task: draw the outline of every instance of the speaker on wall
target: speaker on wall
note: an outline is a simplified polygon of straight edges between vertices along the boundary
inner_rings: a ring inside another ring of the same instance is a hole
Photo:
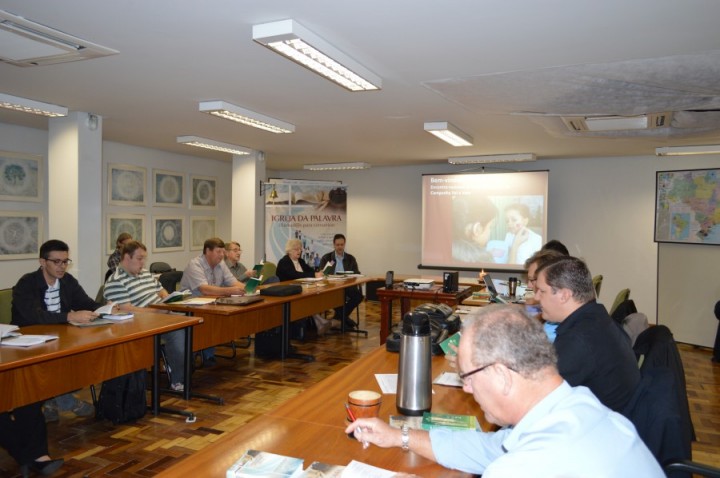
[[[458,292],[459,278],[459,272],[443,272],[443,292],[448,293]]]

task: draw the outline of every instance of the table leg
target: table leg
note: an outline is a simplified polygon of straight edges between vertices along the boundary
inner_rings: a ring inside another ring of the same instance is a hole
[[[381,305],[380,335],[380,343],[381,345],[385,343],[392,327],[392,298],[387,297],[383,297],[380,299]]]

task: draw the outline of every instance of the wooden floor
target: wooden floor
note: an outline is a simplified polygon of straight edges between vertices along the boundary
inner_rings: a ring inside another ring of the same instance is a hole
[[[155,417],[149,415],[133,424],[114,426],[106,420],[84,419],[64,414],[59,422],[48,425],[51,456],[66,458],[66,464],[54,477],[148,477],[156,474],[195,452],[211,444],[225,433],[237,429],[258,415],[277,406],[309,386],[336,372],[377,346],[379,329],[379,305],[369,302],[361,305],[362,326],[371,333],[368,339],[354,334],[334,335],[318,339],[312,335],[304,342],[294,342],[299,351],[314,354],[318,360],[310,364],[296,360],[268,360],[254,357],[252,349],[239,349],[237,357],[232,360],[219,359],[216,367],[196,371],[193,377],[195,391],[221,395],[225,401],[224,405],[196,399],[189,402],[165,396],[162,405],[193,411],[197,416],[196,423],[186,423],[182,417],[166,415]],[[720,364],[711,363],[709,350],[681,344],[681,352],[685,367],[689,400],[698,440],[693,446],[695,460],[720,467]],[[17,465],[0,449],[0,477],[19,477]],[[224,353],[228,349],[218,348],[216,353]],[[86,389],[80,395],[90,398]]]

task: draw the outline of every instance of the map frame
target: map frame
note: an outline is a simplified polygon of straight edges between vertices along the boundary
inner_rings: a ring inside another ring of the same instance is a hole
[[[720,245],[720,168],[656,171],[654,241],[660,243],[672,243],[706,245]]]

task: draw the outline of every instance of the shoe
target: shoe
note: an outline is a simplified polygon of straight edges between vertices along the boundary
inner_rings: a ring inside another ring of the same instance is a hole
[[[357,328],[357,323],[352,320],[348,318],[346,318],[345,321],[345,326],[346,330],[353,330]]]
[[[44,476],[49,476],[56,472],[64,463],[64,459],[60,458],[61,459],[53,459],[45,461],[34,461],[29,464],[23,465],[21,467],[21,471],[23,478],[29,477],[29,470],[33,469],[32,470]]]
[[[84,401],[78,400],[77,404],[71,411],[78,417],[87,417],[95,414],[94,406],[89,403]]]
[[[213,367],[217,365],[217,362],[214,356],[206,359],[203,359],[203,366],[204,368],[208,368]]]
[[[170,385],[171,390],[179,392],[184,392],[184,384],[182,383],[175,383]]]
[[[43,408],[43,413],[46,423],[55,422],[59,422],[59,413],[57,408],[45,405]]]

